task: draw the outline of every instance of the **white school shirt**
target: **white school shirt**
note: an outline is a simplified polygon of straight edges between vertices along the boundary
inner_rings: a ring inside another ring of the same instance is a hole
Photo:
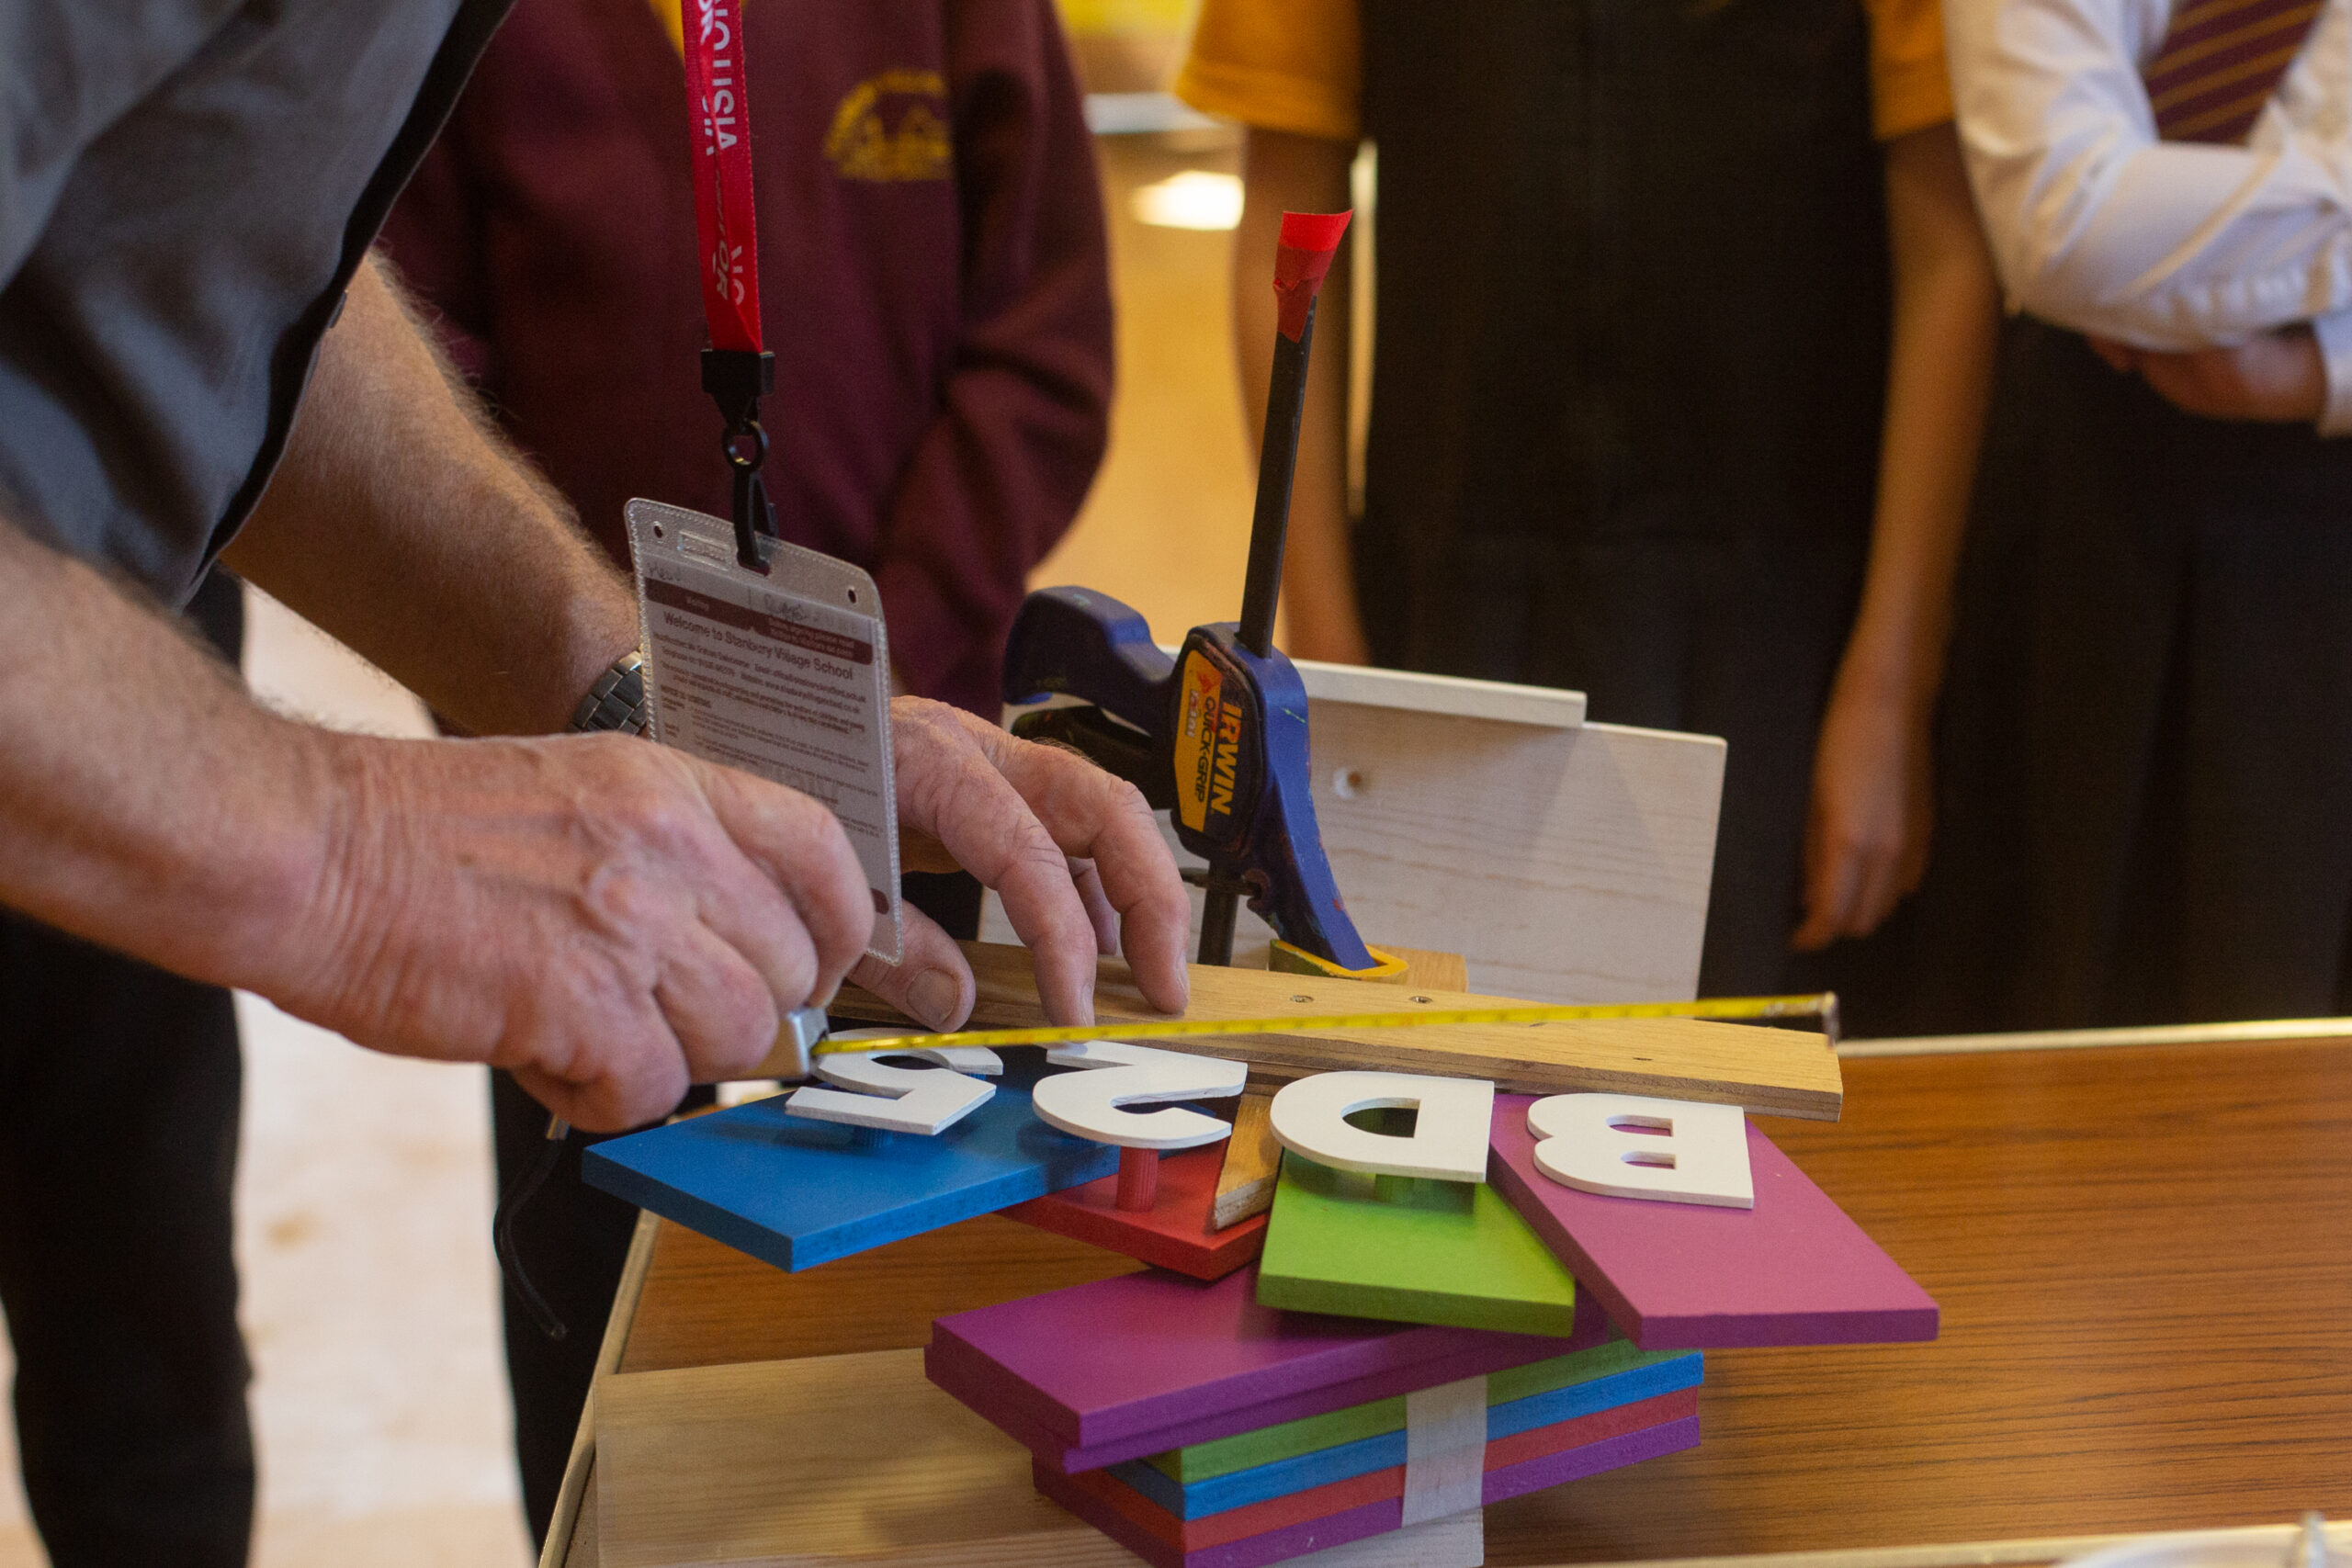
[[[2242,146],[2160,141],[2141,73],[2161,48],[2173,9],[2169,0],[1945,0],[1957,122],[1975,196],[2010,305],[2066,327],[2161,351],[2233,344],[2280,325],[2311,322],[2326,366],[2327,404],[2318,423],[2323,434],[2352,434],[2352,0],[2326,0],[2301,49]]]

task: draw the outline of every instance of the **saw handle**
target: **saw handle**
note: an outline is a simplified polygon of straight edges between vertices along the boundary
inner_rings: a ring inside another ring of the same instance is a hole
[[[1139,613],[1110,596],[1080,587],[1056,587],[1032,592],[1024,600],[1008,637],[1001,691],[1007,704],[1026,705],[1051,695],[1069,695],[1091,703],[1128,724],[1155,735],[1162,728],[1174,660],[1155,645],[1147,621]]]

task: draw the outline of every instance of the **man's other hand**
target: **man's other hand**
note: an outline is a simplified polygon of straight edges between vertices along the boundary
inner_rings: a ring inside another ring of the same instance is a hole
[[[1032,952],[1038,988],[1047,1017],[1057,1023],[1091,1024],[1097,956],[1125,953],[1144,996],[1162,1010],[1182,1011],[1188,1000],[1190,902],[1141,792],[1069,751],[1021,739],[973,716],[938,702],[903,696],[893,703],[894,761],[904,867],[916,871],[967,870],[998,894],[1016,932]],[[851,977],[935,1029],[955,1029],[970,1014],[975,981],[961,952],[933,921],[908,907],[904,955],[895,967],[869,958],[860,963]]]
[[[2324,409],[2327,391],[2324,364],[2310,326],[2296,325],[2267,333],[2241,344],[2178,352],[2144,351],[2111,339],[2091,337],[2092,346],[2113,369],[2141,375],[2157,393],[2186,413],[2218,420],[2292,423],[2315,423]]]
[[[343,739],[331,748],[326,870],[258,988],[298,1014],[381,1051],[503,1066],[554,1112],[588,1130],[623,1129],[669,1113],[690,1084],[747,1075],[770,1051],[785,1010],[829,999],[869,941],[874,913],[865,878],[840,825],[821,804],[792,791],[635,738],[586,736],[536,740],[392,741]]]

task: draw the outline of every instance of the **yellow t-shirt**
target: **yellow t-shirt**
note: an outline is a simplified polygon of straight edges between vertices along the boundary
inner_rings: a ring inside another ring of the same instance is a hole
[[[1343,141],[1358,140],[1361,62],[1358,0],[1204,0],[1190,51],[1176,85],[1177,95],[1196,108],[1260,128]],[[1871,64],[1874,130],[1882,141],[1943,123],[1953,118],[1939,0],[1862,0],[1871,28]]]

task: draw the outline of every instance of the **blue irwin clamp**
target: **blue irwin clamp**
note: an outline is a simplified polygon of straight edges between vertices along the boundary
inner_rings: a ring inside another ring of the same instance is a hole
[[[1011,629],[1004,669],[1003,697],[1017,705],[1057,694],[1079,698],[1091,706],[1054,708],[1021,716],[1015,733],[1069,744],[1140,788],[1155,809],[1170,809],[1180,843],[1209,863],[1210,888],[1240,894],[1283,942],[1335,973],[1368,976],[1395,966],[1366,947],[1345,909],[1322,846],[1311,797],[1306,697],[1297,671],[1278,649],[1256,654],[1241,643],[1234,622],[1195,626],[1172,660],[1154,644],[1146,620],[1129,606],[1090,590],[1061,586],[1030,593]],[[1227,963],[1232,941],[1229,916],[1221,933],[1212,929],[1216,899],[1203,932],[1202,962]]]

